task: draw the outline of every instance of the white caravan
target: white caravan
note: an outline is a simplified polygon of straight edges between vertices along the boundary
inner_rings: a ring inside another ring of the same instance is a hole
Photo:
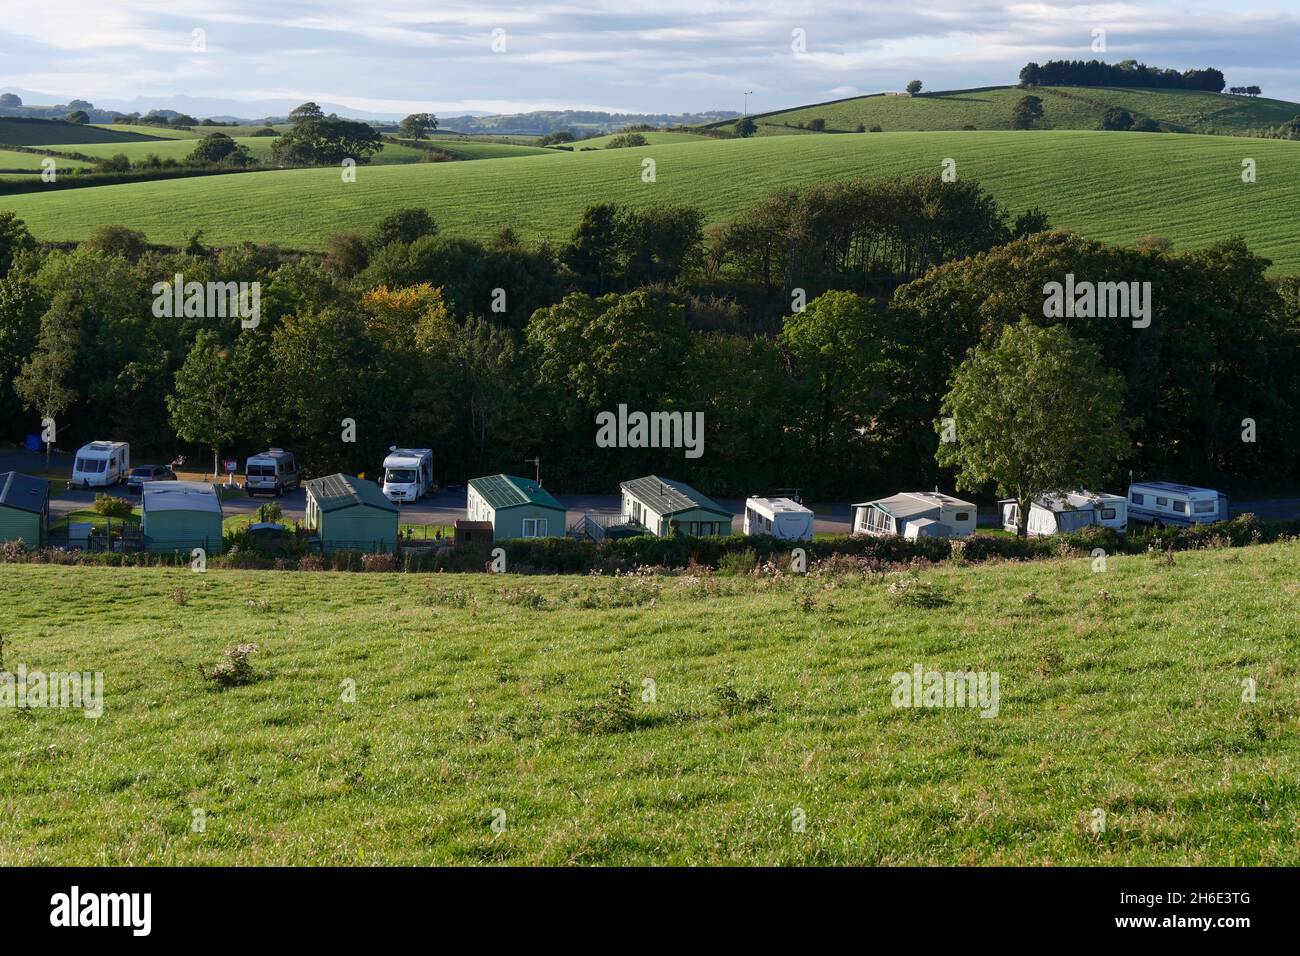
[[[279,498],[287,488],[298,488],[301,483],[301,475],[293,454],[279,448],[271,448],[266,451],[250,457],[246,460],[244,489],[250,498],[257,492],[273,494]]]
[[[1097,525],[1124,532],[1127,525],[1126,499],[1122,496],[1078,490],[1059,494],[1043,495],[1033,500],[1027,522],[1028,536],[1044,536],[1075,531],[1090,525]],[[1004,530],[1016,531],[1019,508],[1015,499],[1004,499],[998,502]]]
[[[125,482],[130,470],[129,444],[124,442],[94,441],[79,449],[75,458],[71,483],[84,487],[105,487]]]
[[[1227,520],[1229,516],[1228,497],[1215,490],[1190,486],[1164,481],[1134,483],[1130,485],[1128,499],[1129,517],[1133,520],[1158,526],[1165,525],[1189,526]]]
[[[432,449],[397,448],[393,446],[383,462],[384,474],[382,485],[383,493],[393,502],[413,502],[433,490]]]
[[[909,540],[926,537],[963,538],[975,532],[977,509],[975,503],[936,492],[903,492],[887,498],[854,504],[852,533],[876,536],[899,535]]]
[[[801,541],[811,540],[814,532],[814,513],[796,500],[785,497],[750,497],[745,502],[743,534],[768,534],[782,540]]]

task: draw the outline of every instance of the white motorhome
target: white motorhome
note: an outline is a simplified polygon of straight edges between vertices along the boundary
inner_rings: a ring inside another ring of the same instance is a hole
[[[785,497],[764,497],[750,496],[745,503],[743,533],[747,535],[754,534],[768,534],[782,540],[800,541],[812,539],[814,530],[814,513],[796,500]]]
[[[1127,500],[1122,496],[1078,490],[1069,492],[1039,496],[1032,503],[1027,522],[1028,536],[1044,536],[1075,531],[1090,525],[1097,525],[1124,532],[1127,525]],[[998,502],[1004,530],[1016,531],[1019,508],[1015,499],[1004,499]]]
[[[252,497],[255,493],[264,493],[273,494],[279,498],[287,488],[297,489],[301,483],[301,477],[295,458],[291,453],[279,448],[272,448],[247,459],[245,469],[245,480],[244,487],[248,496]]]
[[[397,448],[393,446],[383,462],[384,474],[382,485],[383,493],[393,502],[415,501],[434,489],[432,454],[432,449]]]
[[[79,449],[75,458],[71,483],[85,487],[105,487],[126,481],[130,468],[129,444],[124,442],[94,441]]]
[[[909,540],[926,537],[962,538],[974,533],[976,528],[977,510],[976,504],[936,492],[903,492],[887,498],[854,504],[852,533],[879,536],[899,535]]]
[[[1162,481],[1131,483],[1128,496],[1128,511],[1130,519],[1157,526],[1168,525],[1190,526],[1226,520],[1230,517],[1228,497],[1215,490]]]

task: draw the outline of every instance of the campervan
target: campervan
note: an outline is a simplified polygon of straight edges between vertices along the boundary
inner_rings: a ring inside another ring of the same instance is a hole
[[[383,462],[384,476],[382,484],[383,493],[393,502],[414,502],[433,489],[432,449],[397,448],[393,446]]]
[[[814,513],[797,501],[786,497],[775,497],[771,498],[750,496],[745,503],[743,534],[768,534],[782,540],[801,541],[812,540],[814,525]]]
[[[1122,496],[1078,490],[1057,494],[1042,495],[1032,502],[1027,522],[1027,535],[1032,536],[1044,536],[1075,531],[1090,525],[1097,525],[1124,532],[1127,525],[1126,499]],[[1004,530],[1016,531],[1019,507],[1015,499],[1004,499],[998,502]]]
[[[247,459],[245,470],[245,489],[249,497],[257,493],[273,494],[279,498],[287,488],[298,488],[302,480],[294,457],[291,453],[279,448],[272,448]]]
[[[1189,526],[1227,520],[1229,516],[1228,497],[1215,490],[1162,481],[1131,483],[1128,496],[1128,511],[1130,519],[1157,526],[1168,525]]]
[[[124,482],[130,471],[129,444],[124,442],[94,441],[79,449],[75,458],[71,482],[84,488],[95,487],[106,487]]]

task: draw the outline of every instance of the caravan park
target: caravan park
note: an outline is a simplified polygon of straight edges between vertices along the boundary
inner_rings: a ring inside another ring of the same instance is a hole
[[[235,7],[180,38],[192,72],[129,73],[132,97],[53,38],[0,77],[0,866],[73,867],[1291,867],[1300,864],[1300,699],[1300,88],[1293,68],[1238,39],[1183,48],[1144,22],[1099,51],[1089,23],[1020,9],[1045,39],[982,28],[978,57],[942,53],[962,40],[899,10],[923,56],[828,42],[866,15],[846,9],[812,27],[733,20],[728,12],[640,12],[590,49],[553,9],[492,34],[475,13],[374,10],[393,47],[342,13],[265,29],[301,57],[263,59]],[[318,53],[324,37],[375,58],[352,94],[334,85],[361,67]],[[68,705],[66,674],[96,676],[103,698]],[[1241,27],[1284,36],[1296,17],[1282,9]],[[135,11],[152,42],[168,50],[170,25]],[[235,49],[261,66],[246,79],[221,58]],[[711,16],[727,25],[715,40],[695,37]]]

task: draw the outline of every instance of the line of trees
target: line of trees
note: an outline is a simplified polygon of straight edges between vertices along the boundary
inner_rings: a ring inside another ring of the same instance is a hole
[[[1040,213],[1013,223],[975,183],[931,179],[834,183],[775,193],[713,229],[691,207],[592,206],[563,245],[524,248],[508,229],[487,244],[443,236],[427,210],[400,210],[366,234],[335,236],[325,256],[288,255],[263,247],[151,249],[140,234],[113,226],[72,249],[41,248],[11,214],[0,215],[0,418],[8,438],[20,439],[54,416],[63,448],[106,437],[132,441],[138,459],[226,451],[243,456],[271,443],[293,448],[310,472],[373,471],[391,443],[434,447],[444,481],[516,468],[540,453],[552,488],[605,493],[629,475],[654,471],[679,477],[720,496],[796,485],[813,497],[867,495],[941,483],[1017,495],[1049,478],[1121,488],[1128,473],[1218,484],[1284,484],[1300,478],[1300,282],[1267,278],[1267,264],[1237,240],[1178,255],[1157,241],[1123,249],[1048,230]],[[634,409],[704,412],[705,454],[688,460],[680,450],[596,447],[594,417],[623,403]],[[1082,281],[1150,281],[1155,310],[1150,327],[1136,330],[1128,319],[1044,318],[1043,287],[1070,274]],[[151,288],[178,273],[188,281],[260,281],[262,314],[256,329],[232,320],[155,317]],[[935,427],[954,417],[959,442],[948,448]],[[1055,410],[1037,416],[1024,396],[1038,394]],[[1242,442],[1243,420],[1251,419],[1258,442]],[[356,442],[342,440],[344,419],[355,422]]]
[[[1053,60],[1040,64],[1031,61],[1020,70],[1019,81],[1021,86],[1108,86],[1198,90],[1214,92],[1222,92],[1225,86],[1224,74],[1216,68],[1177,70],[1151,67],[1130,59],[1112,65],[1095,59],[1090,61],[1074,60]]]

